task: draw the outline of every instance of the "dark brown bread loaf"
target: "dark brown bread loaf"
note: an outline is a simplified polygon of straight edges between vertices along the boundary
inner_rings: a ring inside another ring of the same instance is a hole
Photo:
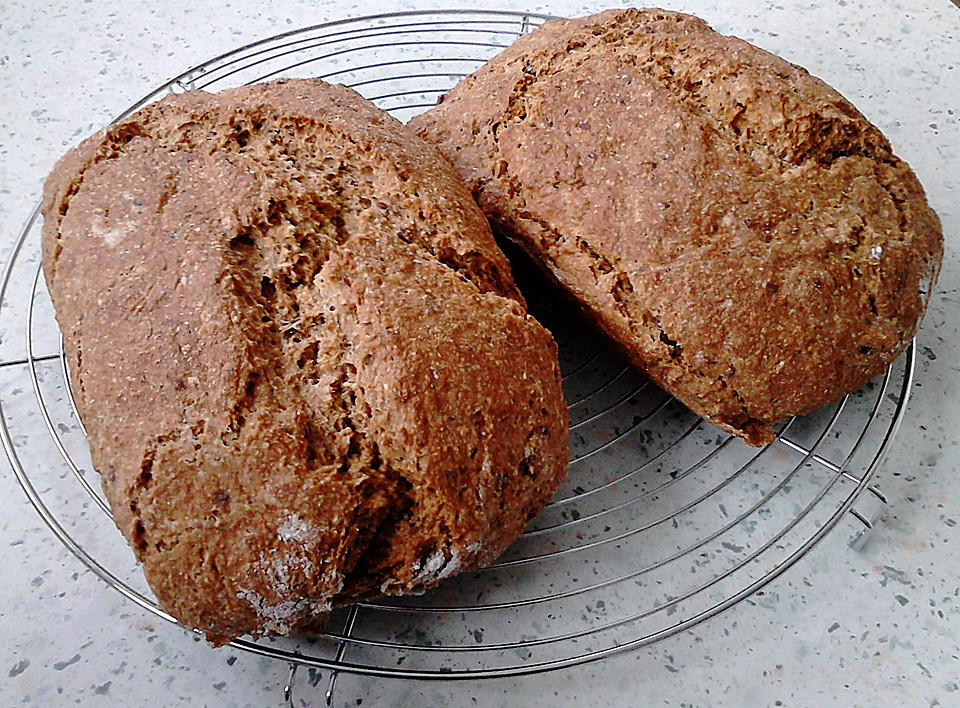
[[[866,383],[906,347],[922,315],[943,254],[939,222],[910,168],[893,154],[885,137],[836,92],[802,69],[738,39],[721,36],[696,17],[653,9],[609,11],[583,19],[550,22],[517,42],[449,92],[440,104],[410,124],[451,159],[494,225],[517,242],[573,296],[638,366],[701,416],[757,445],[773,439],[772,425],[786,416],[805,413]]]
[[[315,622],[337,604],[378,595],[420,592],[456,571],[486,564],[501,552],[552,494],[567,464],[567,420],[553,339],[527,312],[482,214],[438,152],[350,90],[316,81],[280,81],[211,95],[201,92],[166,98],[84,142],[61,160],[45,185],[43,266],[65,340],[78,404],[117,524],[132,544],[161,606],[217,644],[243,634],[283,633]]]

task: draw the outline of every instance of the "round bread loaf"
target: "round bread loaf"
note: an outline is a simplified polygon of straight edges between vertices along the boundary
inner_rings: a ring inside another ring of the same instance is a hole
[[[562,285],[640,368],[699,415],[756,445],[773,440],[773,424],[788,416],[805,413],[859,387],[884,369],[909,343],[924,309],[942,257],[940,225],[911,169],[893,154],[885,137],[834,90],[796,66],[736,38],[722,36],[693,16],[650,9],[612,10],[585,19],[549,21],[464,80],[410,125],[451,159],[490,219]]]
[[[87,140],[60,160],[47,182],[43,207],[43,266],[65,342],[78,406],[118,526],[133,546],[161,606],[218,645],[242,634],[272,634],[315,625],[335,605],[384,594],[419,593],[454,572],[487,564],[517,537],[554,491],[567,465],[567,418],[553,339],[529,314],[482,214],[439,152],[351,90],[314,80],[289,80],[209,94],[198,91],[165,98]]]

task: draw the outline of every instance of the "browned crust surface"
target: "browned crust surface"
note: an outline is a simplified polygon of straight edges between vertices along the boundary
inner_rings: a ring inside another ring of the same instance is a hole
[[[60,161],[45,185],[43,238],[44,270],[65,339],[79,408],[117,525],[131,542],[162,607],[218,644],[245,633],[284,633],[322,618],[333,605],[386,593],[420,592],[460,569],[478,567],[496,557],[550,497],[567,466],[567,420],[553,338],[529,316],[484,217],[438,152],[350,90],[316,81],[286,81],[210,94],[199,92],[167,98],[87,140]]]
[[[860,386],[884,369],[909,343],[923,312],[943,254],[940,226],[910,168],[893,154],[885,137],[835,91],[802,69],[738,39],[719,35],[694,16],[651,10],[612,10],[584,19],[552,21],[519,41],[451,90],[438,106],[411,121],[411,126],[450,157],[489,218],[557,279],[639,367],[698,414],[757,445],[773,439],[772,425],[787,416],[806,413]]]

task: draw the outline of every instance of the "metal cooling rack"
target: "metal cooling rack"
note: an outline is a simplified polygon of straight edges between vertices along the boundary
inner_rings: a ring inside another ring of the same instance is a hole
[[[334,614],[324,636],[232,642],[233,647],[304,666],[396,678],[445,679],[515,676],[568,667],[648,644],[690,628],[741,601],[787,570],[852,511],[869,529],[871,517],[852,508],[859,494],[868,488],[875,507],[885,501],[869,482],[902,418],[915,367],[913,345],[884,375],[861,390],[809,416],[784,423],[775,442],[762,449],[751,448],[704,423],[625,364],[571,314],[553,305],[534,285],[525,285],[532,312],[556,335],[571,418],[571,464],[567,482],[529,529],[492,567],[451,579],[424,596],[363,604]],[[39,225],[36,211],[19,235],[0,289],[0,437],[17,477],[39,514],[60,540],[106,583],[159,618],[176,621],[156,606],[130,551],[111,521],[71,397],[62,345],[39,268]],[[392,14],[315,26],[242,47],[184,73],[132,106],[124,115],[168,92],[199,88],[214,90],[279,76],[316,76],[350,85],[402,120],[424,109],[465,74],[547,18],[531,14],[451,11]]]

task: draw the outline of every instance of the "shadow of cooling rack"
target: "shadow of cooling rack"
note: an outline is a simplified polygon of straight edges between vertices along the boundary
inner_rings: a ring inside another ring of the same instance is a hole
[[[568,480],[528,530],[492,567],[453,578],[424,596],[366,603],[334,613],[324,636],[234,641],[235,647],[291,663],[385,677],[449,679],[523,675],[575,665],[648,644],[694,626],[744,599],[786,570],[831,531],[865,489],[903,415],[913,371],[913,346],[882,376],[859,391],[811,415],[784,423],[774,444],[754,449],[708,426],[634,370],[535,285],[525,285],[532,311],[557,338],[571,420],[571,460]],[[72,403],[59,335],[39,268],[39,225],[36,213],[23,229],[3,281],[0,320],[0,435],[16,475],[41,517],[62,542],[108,584],[151,613],[174,621],[156,607],[128,547],[113,525],[90,462],[83,430]],[[477,12],[420,12],[367,18],[304,29],[241,48],[189,71],[148,96],[130,110],[168,92],[196,88],[218,89],[277,76],[318,76],[351,85],[403,120],[424,109],[462,76],[545,18],[511,13]]]

